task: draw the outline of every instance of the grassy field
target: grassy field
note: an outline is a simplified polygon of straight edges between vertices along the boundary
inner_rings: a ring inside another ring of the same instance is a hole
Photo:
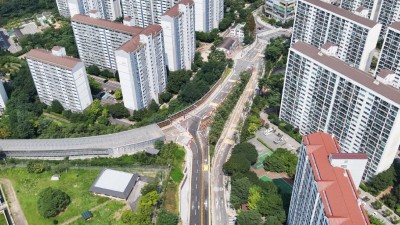
[[[92,211],[93,217],[90,221],[86,221],[82,218],[80,218],[74,222],[69,225],[83,225],[87,224],[100,225],[121,225],[125,224],[120,221],[120,217],[123,211],[126,204],[122,202],[118,201],[111,201],[104,206],[93,212]]]
[[[57,219],[60,224],[72,217],[79,215],[85,210],[89,209],[97,205],[100,198],[89,192],[89,189],[100,171],[96,170],[70,170],[67,172],[62,173],[59,181],[50,181],[50,179],[53,174],[52,172],[45,172],[41,174],[36,174],[28,173],[26,168],[15,168],[11,169],[0,171],[0,177],[10,179],[12,182],[22,208],[28,221],[29,225],[53,225],[53,220]],[[39,215],[37,208],[38,194],[47,187],[51,187],[59,189],[67,193],[71,197],[71,202],[65,211],[61,213],[57,216],[51,219],[47,219]]]
[[[0,213],[0,225],[8,225],[5,215],[2,213]]]

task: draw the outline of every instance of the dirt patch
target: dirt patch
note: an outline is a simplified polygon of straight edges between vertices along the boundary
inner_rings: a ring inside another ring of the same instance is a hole
[[[285,173],[279,173],[267,171],[266,170],[262,168],[258,169],[251,168],[251,171],[255,172],[259,178],[265,176],[270,177],[268,178],[275,179],[284,178],[285,180],[289,179],[287,180],[292,179]]]
[[[203,59],[203,61],[208,61],[208,57],[211,52],[211,49],[212,43],[201,43],[199,48],[197,50],[200,52]]]
[[[178,210],[177,207],[177,192],[176,190],[177,186],[171,182],[168,186],[168,187],[165,194],[165,199],[164,206],[168,211],[175,212]]]

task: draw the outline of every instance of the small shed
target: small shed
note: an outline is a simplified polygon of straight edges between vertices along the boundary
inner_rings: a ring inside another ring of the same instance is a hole
[[[153,155],[158,155],[159,151],[159,150],[152,148],[147,148],[145,151],[146,154]]]
[[[90,220],[93,216],[92,212],[88,210],[85,211],[81,214],[82,218],[86,221]]]
[[[60,179],[60,174],[54,174],[53,176],[52,174],[51,181],[59,181]]]
[[[227,37],[223,39],[223,43],[219,46],[218,45],[217,50],[219,50],[225,52],[229,52],[233,50],[237,47],[237,40],[233,38],[229,37]]]

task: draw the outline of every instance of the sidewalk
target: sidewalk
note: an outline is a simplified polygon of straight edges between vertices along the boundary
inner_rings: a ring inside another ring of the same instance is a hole
[[[393,217],[397,217],[395,218],[400,219],[400,217],[396,214],[389,208],[385,205],[383,205],[381,209],[377,210],[376,210],[372,207],[371,203],[376,201],[377,199],[376,197],[360,189],[359,190],[360,194],[360,198],[362,198],[366,196],[371,200],[367,201],[362,201],[363,203],[363,205],[368,214],[372,215],[377,218],[384,222],[385,224],[392,225],[391,221],[390,223],[390,218]],[[388,210],[392,211],[392,215],[388,217],[384,217],[382,214],[382,213],[384,210]],[[376,213],[376,215],[373,214]]]

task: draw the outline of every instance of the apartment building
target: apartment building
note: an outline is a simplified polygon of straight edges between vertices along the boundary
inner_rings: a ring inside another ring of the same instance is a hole
[[[57,7],[59,12],[60,16],[66,17],[70,17],[70,13],[68,5],[68,0],[56,0]]]
[[[161,25],[163,29],[165,50],[168,68],[170,71],[174,71],[182,69],[190,70],[194,59],[195,51],[196,47],[195,38],[195,31],[194,4],[193,0],[183,0],[167,11],[163,15],[161,18]]]
[[[384,41],[380,54],[376,70],[376,76],[380,74],[385,74],[386,80],[390,82],[394,87],[400,88],[400,22],[393,22],[388,28]]]
[[[341,0],[340,3],[340,7],[349,11],[356,12],[360,12],[364,10],[366,10],[366,12],[363,16],[372,20],[377,21],[381,5],[381,0]]]
[[[33,49],[26,54],[26,57],[28,64],[40,101],[50,106],[53,100],[58,100],[66,110],[70,110],[76,112],[81,112],[92,103],[92,97],[84,64],[81,60],[66,56],[65,48],[56,45],[51,51],[40,49]]]
[[[196,31],[209,32],[215,28],[218,28],[219,22],[223,19],[224,13],[224,1],[222,0],[194,0],[195,6],[195,29]]]
[[[300,150],[288,216],[287,224],[290,225],[310,224],[315,225],[334,225],[338,224],[355,225],[370,225],[367,213],[359,202],[359,196],[357,190],[358,185],[354,178],[361,175],[366,164],[367,156],[361,153],[342,153],[337,141],[333,136],[320,132],[303,136],[302,146]]]
[[[0,82],[0,115],[2,115],[6,108],[6,104],[8,100],[8,97],[4,87],[3,82]]]
[[[122,0],[121,3],[122,3],[123,13],[124,17],[129,17],[134,18],[135,25],[143,28],[149,25],[154,24],[161,24],[161,17],[164,13],[175,5],[179,0]]]
[[[328,3],[318,0],[299,0],[293,29],[292,44],[298,41],[302,41],[317,47],[319,47],[328,42],[338,46],[337,57],[352,66],[365,71],[369,69],[372,58],[379,36],[381,25],[361,16],[356,15],[351,12]]]
[[[335,52],[330,48],[321,50],[304,42],[298,41],[290,48],[287,63],[280,113],[281,119],[299,129],[300,134],[307,134],[318,131],[323,131],[335,135],[338,139],[343,150],[350,153],[363,152],[368,155],[368,163],[362,179],[367,180],[372,176],[389,168],[393,161],[400,143],[400,115],[399,111],[400,105],[400,90],[384,83],[380,77],[376,79],[367,73],[350,66],[334,56]]]
[[[115,51],[122,92],[124,99],[124,104],[126,108],[133,110],[141,109],[148,106],[153,98],[157,103],[158,101],[159,94],[165,91],[167,79],[167,73],[165,61],[163,38],[163,32],[161,26],[157,25],[150,25],[144,29],[142,33],[127,42]]]
[[[379,13],[378,22],[382,24],[381,38],[384,38],[386,34],[387,29],[392,23],[396,21],[400,21],[400,0],[381,0],[381,5]]]
[[[96,10],[98,13],[100,18],[110,20],[115,20],[120,17],[122,16],[122,11],[121,4],[120,0],[67,0],[70,13],[71,17],[72,17],[77,14],[81,14],[88,15],[91,10]]]
[[[294,19],[295,14],[296,0],[266,0],[265,3],[265,13],[267,16],[275,19],[282,22],[286,22],[290,20]]]
[[[101,19],[97,11],[94,10],[89,13],[89,16],[78,14],[72,17],[71,22],[80,58],[84,62],[86,66],[92,65],[96,65],[103,69],[107,68],[108,69],[116,70],[117,68],[115,60],[115,50],[141,32],[143,29],[139,27],[129,26],[127,24],[132,25],[131,19],[127,18],[124,20],[124,24]]]

